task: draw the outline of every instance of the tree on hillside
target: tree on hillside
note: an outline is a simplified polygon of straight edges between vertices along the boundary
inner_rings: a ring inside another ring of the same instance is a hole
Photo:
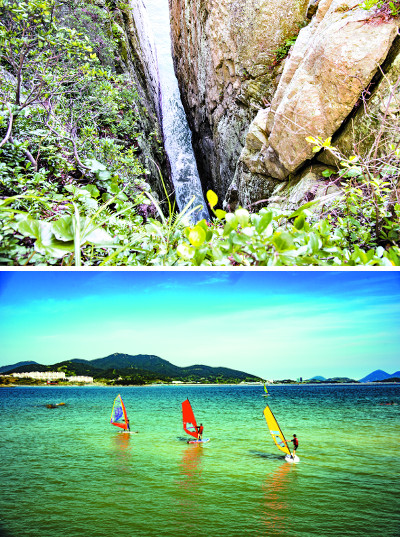
[[[77,133],[76,125],[66,122],[62,125],[55,124],[53,111],[59,101],[67,95],[73,97],[82,92],[83,84],[88,85],[96,75],[103,74],[98,65],[98,61],[87,38],[81,36],[76,30],[60,26],[55,19],[55,3],[47,0],[30,0],[26,2],[17,2],[13,0],[0,0],[0,63],[3,81],[0,90],[2,127],[7,129],[0,143],[0,147],[9,142],[15,146],[20,147],[36,172],[40,155],[40,150],[34,155],[31,149],[31,136],[23,131],[23,123],[18,133],[19,140],[14,140],[14,134],[18,121],[23,117],[34,116],[40,129],[32,134],[47,136],[52,134],[60,138],[65,138],[72,144],[75,160],[81,169],[90,169],[80,161],[76,145]]]

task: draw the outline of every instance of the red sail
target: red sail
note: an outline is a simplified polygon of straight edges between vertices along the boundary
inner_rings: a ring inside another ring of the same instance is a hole
[[[198,437],[197,425],[196,422],[191,405],[187,398],[182,404],[183,427],[186,433],[196,438]]]

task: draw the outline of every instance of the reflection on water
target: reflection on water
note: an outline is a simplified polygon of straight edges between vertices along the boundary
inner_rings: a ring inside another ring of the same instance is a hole
[[[113,435],[113,440],[114,454],[118,457],[123,459],[127,457],[128,451],[130,451],[131,445],[131,437],[130,433],[121,432],[123,433],[118,432],[114,437]]]
[[[203,453],[203,446],[194,444],[188,446],[183,452],[182,459],[179,466],[180,475],[176,483],[178,488],[176,496],[177,498],[177,514],[182,523],[182,530],[187,532],[198,530],[199,509],[199,502],[201,495],[202,471],[201,460]]]
[[[290,493],[295,493],[291,489],[293,486],[293,476],[297,469],[292,465],[285,462],[280,466],[270,475],[267,478],[262,485],[264,494],[263,498],[261,520],[266,535],[287,535],[287,525],[289,514],[289,510],[288,501]]]
[[[118,433],[112,437],[112,458],[113,474],[118,484],[120,490],[125,490],[126,486],[125,480],[120,477],[128,477],[132,472],[132,454],[133,442],[131,442],[131,435],[128,433],[121,432],[123,433]]]

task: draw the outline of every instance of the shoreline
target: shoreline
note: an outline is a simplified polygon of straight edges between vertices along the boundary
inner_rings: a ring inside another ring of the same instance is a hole
[[[108,385],[100,383],[82,384],[71,384],[68,385],[64,384],[55,385],[39,384],[16,384],[0,385],[0,388],[60,388],[74,388],[78,387],[83,388],[130,388],[169,387],[208,387],[222,387],[227,386],[231,387],[258,386],[263,386],[262,383],[233,384],[229,383],[224,384],[218,383],[184,383],[180,384],[164,383],[159,383],[139,385],[121,385],[123,384]],[[351,383],[286,383],[268,384],[268,388],[278,387],[299,386],[303,387],[312,386],[369,386],[400,386],[400,382],[365,382],[363,383],[353,382]]]

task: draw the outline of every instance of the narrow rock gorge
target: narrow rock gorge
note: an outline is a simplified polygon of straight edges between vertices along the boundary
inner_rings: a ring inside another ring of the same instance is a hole
[[[139,157],[150,172],[147,179],[152,191],[156,193],[160,199],[165,197],[164,186],[160,179],[159,170],[163,174],[165,186],[172,197],[173,187],[170,181],[169,165],[162,141],[162,117],[160,103],[161,99],[160,90],[160,83],[155,46],[149,30],[149,24],[146,9],[142,0],[138,0],[126,5],[121,4],[114,12],[114,21],[112,27],[113,39],[117,43],[118,53],[115,60],[117,71],[123,73],[134,82],[138,93],[137,113],[140,118],[140,127],[144,135],[136,139],[140,150]]]
[[[333,198],[341,193],[336,186],[327,186],[321,173],[327,166],[336,164],[331,155],[315,154],[306,137],[331,138],[342,152],[351,153],[354,149],[367,151],[374,139],[383,115],[395,118],[399,111],[399,18],[383,10],[362,8],[359,1],[327,0],[314,1],[294,0],[247,0],[243,2],[226,0],[170,0],[171,26],[174,63],[183,101],[193,133],[194,148],[204,188],[214,190],[230,211],[240,205],[256,210],[263,205],[274,204],[278,206],[292,208],[312,198],[328,194]]]

